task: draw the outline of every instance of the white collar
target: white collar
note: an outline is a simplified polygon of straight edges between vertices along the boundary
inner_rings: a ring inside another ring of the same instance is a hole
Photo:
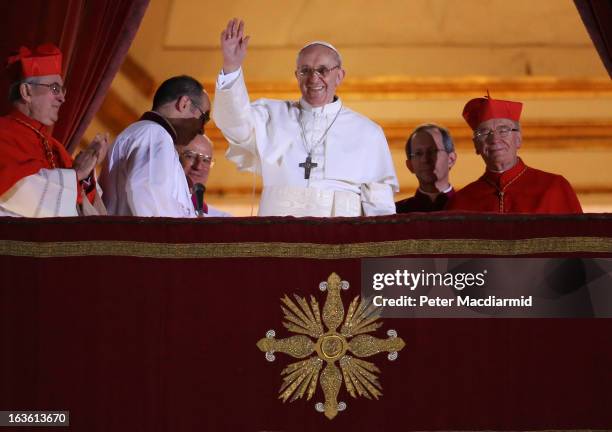
[[[453,188],[451,184],[449,182],[449,186],[445,189],[441,191],[440,191],[436,194],[437,193],[432,193],[424,191],[419,187],[418,188],[418,189],[422,194],[429,195],[445,194],[450,192]]]
[[[441,191],[441,193],[449,193],[453,188],[451,184],[449,183],[448,189],[447,187],[445,190]]]
[[[320,107],[314,107],[307,102],[301,97],[299,104],[300,108],[307,112],[310,112],[319,114],[332,115],[336,115],[342,106],[342,102],[339,97],[333,102],[332,102]]]

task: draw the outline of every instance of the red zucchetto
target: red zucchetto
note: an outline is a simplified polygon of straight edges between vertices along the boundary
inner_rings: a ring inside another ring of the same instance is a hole
[[[483,98],[476,98],[469,101],[465,106],[463,112],[463,117],[471,128],[475,130],[481,122],[494,118],[504,118],[519,122],[523,104],[519,102],[492,99],[488,94]]]
[[[49,75],[61,75],[62,71],[62,54],[58,47],[50,43],[46,43],[38,46],[33,50],[23,46],[13,55],[8,58],[7,65],[12,81],[17,81],[26,78]]]

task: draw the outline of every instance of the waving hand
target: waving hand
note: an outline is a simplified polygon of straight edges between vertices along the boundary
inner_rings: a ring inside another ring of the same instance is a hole
[[[250,36],[244,36],[244,22],[235,18],[228,22],[226,29],[222,31],[220,38],[223,57],[223,73],[227,74],[236,71],[241,67],[245,57]]]

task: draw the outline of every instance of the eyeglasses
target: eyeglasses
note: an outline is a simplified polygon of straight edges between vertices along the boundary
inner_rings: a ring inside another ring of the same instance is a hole
[[[215,165],[215,160],[211,156],[200,153],[190,150],[186,150],[181,153],[181,157],[182,157],[186,160],[192,164],[196,162],[196,160],[205,165],[209,165],[211,167]]]
[[[307,66],[300,67],[296,72],[299,78],[306,78],[314,74],[321,78],[327,77],[331,71],[335,69],[340,68],[340,65],[336,65],[335,67],[329,68],[322,66],[314,69]]]
[[[196,107],[201,114],[199,118],[203,125],[205,125],[209,122],[210,118],[210,111],[208,111],[204,112],[198,105],[198,104],[194,102],[194,100],[190,98],[192,105]]]
[[[421,150],[418,150],[413,153],[409,154],[410,159],[423,159],[424,157],[431,158],[435,158],[439,152],[445,152],[446,154],[446,150],[442,149],[434,148],[432,148],[425,151]]]
[[[66,93],[66,88],[62,85],[58,83],[55,82],[50,84],[31,82],[27,82],[27,84],[32,85],[48,87],[53,95],[57,95],[56,96],[60,94],[65,95]]]
[[[495,133],[496,133],[502,138],[507,138],[511,132],[515,132],[520,130],[517,128],[512,128],[508,126],[500,126],[494,130],[488,129],[481,130],[477,130],[474,134],[474,138],[481,141],[484,141]]]

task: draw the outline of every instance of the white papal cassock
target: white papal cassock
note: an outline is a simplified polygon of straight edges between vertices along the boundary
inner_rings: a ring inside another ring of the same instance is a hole
[[[141,120],[127,127],[116,139],[103,171],[101,182],[104,191],[103,198],[109,214],[117,215],[180,217],[196,217],[186,178],[171,136],[160,124],[149,120]]]
[[[393,194],[399,190],[398,184],[387,142],[380,126],[363,116],[343,106],[339,99],[322,107],[313,107],[303,100],[298,102],[263,99],[250,103],[241,68],[235,72],[218,77],[212,117],[231,145],[225,156],[237,165],[240,170],[260,173],[263,179],[263,188],[259,210],[259,216],[279,215],[308,216],[371,216],[395,213]],[[311,170],[309,179],[304,178],[305,170],[298,165],[304,162],[311,149],[312,161],[318,165]]]

